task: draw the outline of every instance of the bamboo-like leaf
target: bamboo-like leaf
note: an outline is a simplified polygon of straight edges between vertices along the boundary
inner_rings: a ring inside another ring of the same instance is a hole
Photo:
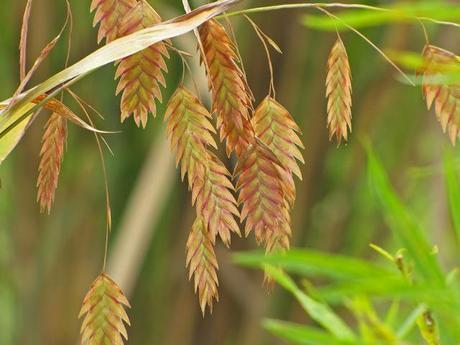
[[[416,271],[423,277],[424,281],[428,282],[434,286],[441,286],[445,285],[445,279],[441,268],[435,256],[424,231],[417,220],[405,207],[389,182],[388,177],[382,165],[371,148],[368,148],[368,171],[371,185],[375,191],[376,196],[381,206],[389,226],[406,250],[411,259],[414,261]]]
[[[457,239],[460,243],[460,183],[453,154],[450,152],[446,152],[444,159],[444,171],[446,187],[446,191],[448,198],[449,204],[449,208],[451,220]]]
[[[8,120],[4,122],[0,122],[0,133],[5,133],[0,139],[0,164],[4,161],[6,157],[10,154],[22,138],[26,130],[30,124],[32,119],[32,113],[26,114],[36,106],[32,103],[27,103],[16,110],[13,116],[11,116]],[[0,117],[4,112],[0,112]]]
[[[95,15],[93,23],[94,26],[100,24],[98,35],[98,44],[105,38],[108,43],[120,37],[119,32],[122,20],[131,9],[136,6],[138,0],[93,0],[91,4],[91,12],[95,11]]]
[[[266,319],[263,323],[264,328],[271,333],[293,344],[307,345],[365,345],[357,340],[345,340],[335,337],[329,333],[317,328],[294,323],[270,319]]]
[[[99,49],[68,68],[54,75],[42,83],[19,95],[16,103],[9,109],[0,113],[0,164],[14,148],[21,138],[32,114],[39,106],[29,106],[31,102],[39,96],[52,91],[49,96],[54,96],[64,88],[74,83],[86,75],[102,66],[119,60],[136,53],[158,42],[187,33],[211,18],[222,13],[241,0],[221,0],[203,6],[190,13],[142,30],[114,41]]]
[[[120,81],[117,88],[117,94],[123,91],[121,102],[121,120],[123,121],[130,116],[133,115],[135,121],[138,126],[146,127],[149,111],[156,117],[156,108],[155,99],[162,101],[160,86],[166,87],[166,83],[162,72],[167,72],[167,67],[163,57],[169,57],[166,46],[162,41],[149,47],[142,51],[121,60],[118,66],[116,74],[116,78],[120,77]],[[121,36],[125,36],[159,23],[161,22],[161,18],[153,8],[144,0],[142,0],[127,14],[121,22],[119,33]]]
[[[213,300],[219,301],[218,290],[218,279],[217,275],[218,265],[211,234],[206,229],[202,218],[198,216],[192,227],[187,243],[187,251],[186,264],[189,269],[189,278],[194,277],[194,282],[195,290],[198,294],[200,303],[200,307],[204,316],[207,305],[212,313]]]
[[[448,132],[449,138],[454,146],[460,131],[460,84],[447,82],[443,82],[443,67],[455,65],[460,66],[459,62],[455,54],[432,45],[426,45],[423,52],[423,56],[425,60],[425,65],[422,70],[423,75],[422,90],[429,110],[434,105],[436,116],[441,125],[444,132]]]
[[[281,270],[270,266],[266,266],[265,271],[279,284],[293,295],[310,317],[316,321],[338,339],[347,340],[354,340],[355,337],[352,331],[337,314],[336,315],[328,305],[316,301],[306,294],[300,289],[298,287],[292,279]]]
[[[122,336],[127,340],[127,332],[124,323],[130,325],[129,319],[125,311],[124,307],[130,307],[129,302],[115,282],[105,273],[101,273],[93,283],[85,297],[79,314],[79,318],[85,316],[81,327],[81,332],[82,336],[81,345],[98,345],[102,344],[109,345],[123,345],[123,340]]]
[[[328,99],[327,108],[328,117],[327,118],[327,123],[329,130],[329,140],[335,135],[339,144],[342,139],[348,141],[348,131],[352,128],[351,119],[352,115],[351,111],[352,99],[351,70],[349,64],[347,52],[342,40],[339,35],[330,53],[327,64],[326,95]]]
[[[249,139],[254,135],[249,120],[249,112],[252,102],[252,96],[244,74],[239,65],[239,58],[237,53],[235,44],[229,36],[223,26],[217,20],[210,20],[205,23],[199,28],[199,32],[205,56],[205,62],[208,69],[209,86],[212,92],[213,100],[213,109],[217,114],[218,124],[221,140],[226,139],[226,147],[228,156],[234,150],[239,156],[246,149],[249,144]]]
[[[52,204],[54,200],[55,193],[58,183],[58,179],[65,148],[67,133],[67,127],[66,120],[60,115],[56,113],[53,113],[45,125],[45,129],[42,140],[42,147],[40,153],[39,173],[37,183],[38,190],[37,199],[39,203],[41,211],[50,213]]]
[[[234,216],[239,217],[236,201],[232,193],[233,186],[229,178],[230,174],[224,165],[214,153],[210,151],[210,146],[215,148],[216,144],[212,135],[216,131],[210,122],[211,115],[190,91],[181,85],[170,99],[166,110],[165,119],[168,123],[167,130],[172,149],[176,152],[176,164],[181,164],[181,170],[182,180],[187,173],[189,187],[192,192],[192,202],[196,205],[197,213],[203,220],[205,228],[209,230],[213,244],[218,234],[225,244],[230,245],[231,232],[239,234],[239,228]]]
[[[460,6],[453,2],[447,2],[441,3],[426,1],[409,3],[385,3],[384,10],[366,9],[360,8],[356,9],[344,9],[340,13],[340,18],[349,25],[357,29],[378,26],[393,23],[408,23],[417,21],[421,18],[428,21],[433,20],[458,22],[460,15]],[[329,16],[319,15],[307,15],[302,18],[302,23],[309,28],[334,32],[345,30],[349,30],[344,24]]]
[[[238,176],[237,188],[239,192],[238,202],[242,205],[241,221],[246,220],[245,232],[247,236],[253,230],[259,244],[265,245],[267,251],[271,251],[289,248],[289,240],[291,235],[289,210],[286,197],[286,187],[284,178],[280,175],[280,165],[279,161],[266,145],[259,140],[255,140],[248,148],[246,152],[241,156],[235,169],[235,176]]]

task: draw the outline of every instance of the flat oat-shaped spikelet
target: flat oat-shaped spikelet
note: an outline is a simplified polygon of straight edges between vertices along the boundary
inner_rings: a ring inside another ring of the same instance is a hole
[[[450,52],[432,45],[426,45],[423,52],[425,63],[423,69],[422,91],[426,101],[428,110],[434,105],[436,115],[438,120],[441,124],[443,131],[447,131],[453,145],[455,145],[460,129],[460,84],[451,82],[446,79],[447,73],[455,69],[458,71],[460,67],[459,59],[456,55]]]
[[[344,44],[339,36],[330,53],[327,64],[326,92],[326,96],[328,100],[327,105],[327,123],[329,130],[329,140],[335,135],[339,144],[342,139],[348,141],[348,132],[352,127],[351,121],[352,115],[351,111],[352,103],[352,95],[351,72],[347,53]]]
[[[129,319],[125,311],[124,307],[130,307],[129,302],[115,282],[105,273],[101,273],[92,284],[88,292],[85,297],[79,314],[79,318],[85,316],[81,327],[82,340],[81,345],[124,345],[122,336],[127,340],[127,332],[124,323],[130,325]]]
[[[285,171],[281,173],[286,177],[286,182],[291,190],[291,199],[295,199],[295,186],[292,177],[293,174],[302,180],[302,175],[297,160],[304,164],[304,159],[299,149],[304,149],[304,146],[298,135],[301,131],[289,112],[278,102],[273,98],[269,96],[264,99],[256,109],[252,120],[252,124],[256,135],[274,154],[280,162]],[[292,205],[294,200],[289,200]]]
[[[53,113],[48,120],[46,124],[42,140],[42,145],[40,153],[40,161],[38,170],[39,172],[37,182],[37,186],[38,190],[37,195],[37,200],[40,206],[41,212],[46,212],[50,213],[52,204],[54,200],[55,192],[57,188],[59,175],[63,158],[67,136],[67,124],[65,119],[60,115],[56,113]]]
[[[217,20],[210,20],[200,26],[199,31],[205,56],[210,88],[212,92],[213,100],[213,111],[217,113],[217,122],[220,133],[221,140],[226,139],[226,148],[228,156],[234,150],[238,156],[246,149],[249,144],[249,139],[254,135],[249,120],[249,113],[252,102],[252,96],[244,74],[239,65],[239,59],[234,42],[230,38],[225,29]]]
[[[93,0],[90,7],[91,12],[95,11],[95,16],[93,22],[93,26],[100,24],[98,35],[98,44],[105,38],[108,43],[120,37],[119,33],[120,25],[122,20],[130,10],[136,6],[138,0]]]
[[[218,290],[218,279],[217,274],[218,266],[211,234],[205,228],[204,223],[201,217],[197,217],[193,225],[186,245],[187,249],[186,266],[189,267],[189,279],[194,278],[194,282],[195,292],[198,293],[201,309],[204,316],[206,306],[209,306],[211,313],[214,300],[219,301]]]
[[[177,89],[168,103],[165,118],[167,125],[167,131],[171,147],[176,153],[176,164],[181,164],[181,175],[183,180],[187,173],[189,188],[192,192],[192,201],[196,206],[197,213],[203,220],[205,228],[209,231],[213,244],[218,234],[225,244],[229,245],[232,232],[239,234],[239,227],[234,217],[239,217],[236,200],[232,193],[234,188],[229,178],[230,174],[224,165],[214,153],[210,151],[210,147],[217,147],[212,134],[216,132],[210,121],[211,115],[208,111],[190,91],[181,85]]]
[[[118,94],[123,91],[121,102],[121,122],[132,115],[138,127],[139,125],[146,127],[149,112],[156,116],[156,100],[162,101],[162,96],[160,86],[166,87],[165,77],[163,73],[167,73],[167,68],[164,58],[169,58],[168,50],[164,42],[159,42],[142,51],[123,59],[119,62],[115,77],[120,79],[116,93]],[[140,30],[161,22],[161,18],[155,11],[145,0],[142,0],[126,14],[120,23],[119,36],[125,36]]]
[[[238,202],[242,205],[241,220],[246,220],[245,233],[247,235],[254,230],[258,244],[263,244],[267,251],[271,252],[275,249],[289,249],[289,240],[291,235],[289,209],[287,204],[287,200],[285,180],[280,172],[280,162],[267,146],[257,139],[249,146],[247,151],[241,156],[235,169],[235,174],[238,178],[237,187],[239,194]]]

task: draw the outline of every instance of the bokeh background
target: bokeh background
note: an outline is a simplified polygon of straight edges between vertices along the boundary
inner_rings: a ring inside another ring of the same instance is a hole
[[[273,54],[277,99],[290,110],[303,131],[306,164],[302,167],[303,181],[298,183],[298,196],[293,215],[293,245],[372,259],[376,254],[367,246],[372,242],[391,249],[393,240],[369,191],[366,175],[366,156],[360,139],[367,137],[382,160],[401,196],[429,231],[430,238],[441,248],[440,255],[445,264],[456,263],[458,254],[453,245],[442,171],[442,154],[451,148],[433,114],[426,110],[420,89],[400,82],[393,68],[367,44],[353,33],[343,33],[342,37],[348,49],[353,77],[353,133],[348,144],[339,146],[329,142],[326,124],[324,89],[326,57],[336,37],[334,33],[311,30],[301,25],[300,18],[306,11],[290,10],[251,16],[280,45],[284,55]],[[231,259],[231,252],[256,248],[254,238],[234,239],[231,251],[222,246],[217,249],[220,266],[220,300],[211,315],[202,316],[185,268],[185,241],[194,216],[190,195],[175,168],[166,142],[163,121],[164,106],[159,105],[157,119],[150,118],[146,130],[138,129],[131,120],[119,124],[119,97],[115,96],[114,66],[106,66],[78,83],[72,90],[105,115],[105,120],[95,119],[97,127],[122,133],[105,136],[114,153],[113,157],[105,150],[113,218],[109,255],[109,272],[128,294],[132,305],[129,344],[193,345],[236,344],[241,345],[278,344],[283,343],[260,328],[261,319],[268,316],[306,323],[309,319],[288,294],[276,288],[269,292],[261,287],[263,273],[236,266]],[[69,137],[54,208],[51,215],[41,215],[35,200],[39,145],[46,114],[42,113],[19,146],[0,168],[0,345],[77,344],[80,324],[77,317],[83,296],[101,268],[104,245],[105,217],[104,180],[94,135],[69,124]],[[18,42],[25,0],[1,0],[0,8],[0,99],[7,99],[18,84]],[[268,88],[268,75],[265,53],[250,25],[239,17],[232,20],[249,80],[257,100],[264,98]],[[65,1],[34,0],[29,41],[29,66],[44,45],[59,31],[65,16]],[[397,23],[362,30],[381,49],[421,51],[425,41],[419,24]],[[74,21],[71,61],[76,61],[97,48],[96,34],[89,11],[90,0],[71,0]],[[65,59],[67,41],[65,36],[36,74],[31,85],[62,69]],[[428,25],[431,42],[450,50],[458,49],[459,29]],[[171,18],[183,12],[180,0],[149,0],[153,7],[165,18]],[[181,60],[172,53],[164,98],[168,99],[182,75]],[[204,76],[195,59],[191,62],[194,67],[194,78],[202,90],[202,98],[209,102]],[[196,54],[194,36],[190,34],[175,41],[178,48]],[[247,1],[245,6],[281,3],[286,1]],[[366,1],[367,4],[388,5],[393,1]],[[67,96],[67,103],[79,111]]]

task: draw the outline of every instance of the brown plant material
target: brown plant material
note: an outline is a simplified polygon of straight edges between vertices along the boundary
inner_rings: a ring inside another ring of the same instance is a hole
[[[248,148],[246,152],[241,156],[235,170],[235,174],[238,178],[237,188],[239,192],[238,202],[242,205],[241,221],[246,220],[245,233],[247,236],[250,232],[254,231],[258,243],[265,246],[266,250],[269,252],[280,249],[288,249],[291,234],[289,210],[286,181],[280,172],[282,171],[281,163],[268,147],[259,140],[255,140]]]
[[[218,234],[227,247],[230,243],[231,232],[239,234],[239,228],[234,216],[239,217],[237,203],[232,193],[234,188],[229,178],[230,174],[224,165],[214,153],[210,151],[210,146],[216,148],[216,144],[212,135],[216,131],[210,122],[211,115],[191,92],[181,85],[171,98],[168,104],[165,116],[167,123],[167,132],[172,148],[176,153],[176,164],[181,164],[181,175],[183,180],[187,173],[189,188],[192,192],[192,203],[196,205],[197,214],[202,217],[206,230],[208,228],[213,244]]]
[[[238,156],[242,154],[250,143],[250,140],[253,136],[253,131],[250,124],[249,113],[253,98],[243,72],[238,63],[240,63],[235,44],[229,36],[223,26],[217,20],[209,20],[200,27],[199,31],[205,56],[205,60],[208,71],[209,85],[212,92],[213,100],[213,111],[217,113],[217,124],[220,131],[220,136],[221,140],[226,139],[226,147],[227,155],[234,151]]]
[[[169,58],[168,50],[164,42],[160,42],[136,54],[130,56],[120,61],[116,73],[116,78],[120,78],[116,93],[118,94],[123,91],[121,102],[121,118],[122,122],[132,115],[138,127],[141,125],[145,128],[148,118],[148,112],[152,113],[155,118],[156,114],[156,107],[155,100],[157,99],[162,103],[162,96],[160,86],[167,87],[163,73],[168,71],[164,58]],[[120,23],[119,36],[125,36],[140,30],[161,22],[161,18],[157,13],[146,1],[142,0],[128,13]]]
[[[351,114],[352,98],[351,71],[347,54],[346,49],[340,37],[338,37],[330,53],[327,64],[326,95],[328,100],[327,105],[327,112],[328,114],[327,123],[329,130],[329,140],[335,135],[339,144],[343,140],[348,141],[348,129],[351,133],[352,123],[351,125],[352,112]]]
[[[93,26],[100,24],[97,40],[99,44],[105,37],[107,43],[112,41],[120,37],[119,32],[121,26],[121,22],[129,11],[136,6],[137,2],[136,0],[93,0],[90,7],[91,12],[95,11],[95,16],[93,22]]]
[[[101,273],[93,283],[85,297],[79,314],[79,318],[85,316],[81,327],[82,340],[81,345],[123,345],[124,342],[122,336],[127,340],[127,331],[123,322],[130,325],[129,319],[125,311],[124,307],[130,307],[129,302],[115,282],[105,273]]]
[[[422,71],[423,76],[422,85],[422,91],[429,111],[434,104],[436,116],[441,125],[444,132],[448,132],[449,138],[454,146],[460,131],[460,84],[446,81],[446,73],[454,69],[458,72],[460,66],[458,58],[452,53],[443,49],[430,45],[426,45],[423,52],[424,64]]]
[[[186,265],[189,269],[189,279],[194,278],[194,283],[195,291],[199,295],[200,307],[204,316],[207,306],[209,306],[211,313],[214,300],[219,301],[218,290],[218,279],[217,275],[218,265],[214,250],[214,246],[211,234],[206,230],[203,219],[198,216],[192,227],[187,243],[187,248]]]
[[[38,191],[37,196],[37,200],[40,206],[41,212],[46,212],[50,213],[58,183],[58,179],[60,171],[64,153],[67,135],[67,127],[66,120],[60,115],[56,113],[53,113],[46,123],[42,140],[42,145],[40,153],[40,161],[38,171],[39,171],[37,183]]]

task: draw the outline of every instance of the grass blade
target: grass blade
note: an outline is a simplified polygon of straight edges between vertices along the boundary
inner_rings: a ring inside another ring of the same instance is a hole
[[[300,289],[297,286],[291,278],[280,270],[269,265],[266,265],[265,272],[279,284],[288,291],[292,293],[304,309],[310,316],[313,319],[326,329],[337,338],[340,339],[353,340],[355,337],[351,329],[326,305],[318,302],[314,300],[307,295]]]
[[[381,206],[388,225],[414,262],[415,268],[425,280],[428,283],[439,285],[444,285],[445,281],[443,273],[433,252],[433,248],[429,243],[421,226],[401,201],[391,185],[387,175],[381,163],[373,152],[371,148],[368,148],[368,172],[371,186],[375,192],[377,199]]]
[[[187,33],[211,18],[222,13],[241,0],[221,0],[216,2],[203,6],[190,13],[142,30],[114,41],[97,50],[73,65],[54,75],[44,82],[23,93],[12,107],[0,114],[0,145],[7,146],[11,149],[3,151],[7,154],[0,156],[0,163],[15,146],[10,145],[13,141],[17,143],[23,135],[24,125],[21,130],[14,129],[23,123],[23,119],[27,118],[37,107],[33,107],[24,112],[25,106],[34,99],[52,90],[52,96],[74,81],[103,66],[136,53],[160,41]],[[9,139],[9,144],[2,144],[6,135]],[[14,130],[13,134],[8,133]]]
[[[449,209],[453,227],[458,241],[460,242],[460,185],[455,167],[455,162],[452,153],[449,151],[444,154],[444,169],[446,188],[449,204]]]
[[[291,249],[289,252],[266,255],[262,252],[243,252],[235,254],[233,258],[235,262],[241,265],[252,267],[260,267],[264,264],[268,264],[282,268],[292,273],[296,273],[305,276],[312,276],[316,275],[323,276],[339,280],[353,280],[361,278],[374,277],[374,278],[381,277],[395,276],[395,272],[388,270],[381,266],[361,260],[345,256],[340,255],[309,250]]]
[[[293,323],[269,319],[263,320],[263,326],[266,330],[275,335],[294,344],[307,345],[355,345],[362,344],[359,342],[339,339],[325,332],[315,328]]]

